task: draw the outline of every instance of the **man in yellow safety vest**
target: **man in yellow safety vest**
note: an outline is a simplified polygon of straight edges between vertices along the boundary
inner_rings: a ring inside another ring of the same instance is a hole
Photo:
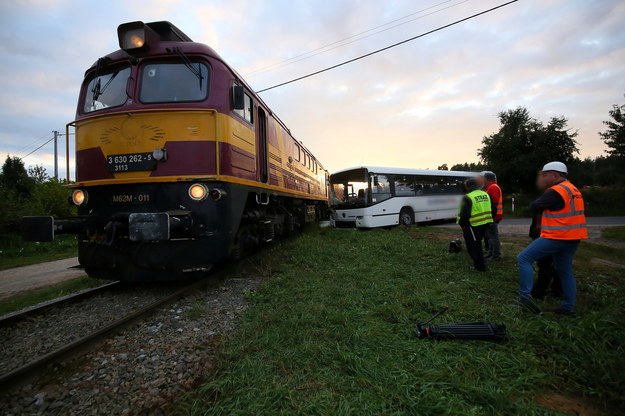
[[[464,238],[468,253],[473,260],[475,270],[485,273],[486,269],[482,248],[482,240],[489,226],[493,221],[492,214],[491,201],[489,195],[485,192],[479,189],[476,179],[472,178],[466,180],[464,184],[467,193],[463,198],[460,205],[457,220],[463,231]]]

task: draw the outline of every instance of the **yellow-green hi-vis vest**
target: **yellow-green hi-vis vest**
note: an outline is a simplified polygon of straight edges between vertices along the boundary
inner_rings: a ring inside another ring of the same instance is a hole
[[[471,226],[478,226],[487,224],[493,222],[492,215],[491,201],[489,195],[485,192],[481,190],[475,190],[465,195],[470,199],[472,204],[470,220]],[[458,212],[457,223],[460,221],[460,216]]]

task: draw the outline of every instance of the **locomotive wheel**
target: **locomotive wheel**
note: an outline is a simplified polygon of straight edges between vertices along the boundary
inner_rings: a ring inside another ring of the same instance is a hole
[[[401,209],[399,216],[399,221],[401,225],[408,226],[414,224],[414,213],[412,209],[408,207],[405,207]]]

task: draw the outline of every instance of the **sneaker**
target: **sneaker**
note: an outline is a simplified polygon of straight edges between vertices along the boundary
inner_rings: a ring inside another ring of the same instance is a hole
[[[530,312],[534,314],[539,314],[542,312],[538,305],[530,298],[525,298],[517,297],[515,300],[515,304],[522,307],[526,309]]]
[[[575,312],[574,311],[566,310],[561,307],[558,308],[549,310],[547,311],[549,312],[565,316],[571,316],[569,317],[575,316]]]

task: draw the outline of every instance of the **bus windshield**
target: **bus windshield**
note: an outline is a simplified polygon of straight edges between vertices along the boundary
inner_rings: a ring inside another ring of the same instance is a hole
[[[361,182],[349,181],[351,182],[339,183],[332,183],[332,206],[340,206],[346,208],[366,207],[368,201],[367,197],[369,192],[367,182]]]
[[[369,175],[366,169],[356,169],[348,171],[340,172],[331,176],[331,203],[334,207],[343,208],[352,208],[365,207],[370,201]]]

